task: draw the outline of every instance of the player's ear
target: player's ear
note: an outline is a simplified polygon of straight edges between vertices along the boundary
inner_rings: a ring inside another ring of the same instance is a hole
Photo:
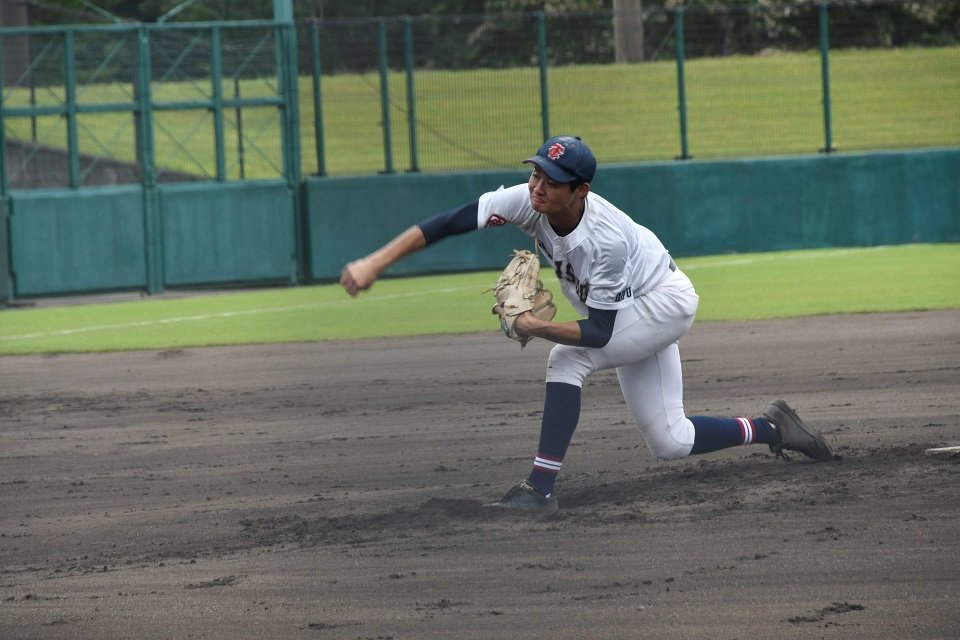
[[[576,187],[574,191],[577,196],[583,198],[589,193],[590,189],[590,182],[582,182]]]

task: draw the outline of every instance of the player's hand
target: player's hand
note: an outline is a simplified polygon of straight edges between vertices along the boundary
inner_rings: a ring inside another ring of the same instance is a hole
[[[343,269],[341,274],[340,283],[347,293],[355,297],[360,291],[369,289],[376,280],[379,274],[377,269],[368,258],[364,258],[352,262],[346,265]]]
[[[513,328],[515,333],[522,338],[528,338],[532,337],[531,331],[542,322],[535,317],[531,312],[527,311],[517,316],[514,322]]]

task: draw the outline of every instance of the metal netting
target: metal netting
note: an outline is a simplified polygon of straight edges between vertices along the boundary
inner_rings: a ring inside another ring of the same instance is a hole
[[[360,20],[301,23],[301,74],[311,61],[322,68],[321,120],[327,172],[334,174],[386,171],[509,168],[540,141],[544,133],[576,133],[587,139],[606,162],[803,154],[827,151],[958,145],[960,136],[960,24],[935,19],[944,3],[929,0],[911,5],[897,2],[696,5],[675,10],[654,6],[629,23],[642,25],[632,51],[623,51],[615,32],[623,17],[607,11]],[[319,31],[318,56],[306,45],[310,28]],[[317,152],[303,158],[309,173]],[[304,110],[313,119],[315,108]]]
[[[281,178],[284,174],[280,137],[279,61],[274,23],[219,24],[148,27],[128,26],[21,29],[0,35],[0,44],[5,80],[3,98],[4,169],[8,188],[74,187],[143,182],[143,157],[150,157],[157,181],[230,180]]]
[[[292,161],[282,141],[296,138],[301,174],[346,175],[412,171],[450,171],[515,168],[547,134],[571,133],[587,138],[603,162],[669,161],[678,158],[721,158],[960,145],[960,7],[944,0],[835,2],[696,4],[675,8],[651,5],[639,14],[623,15],[606,10],[423,16],[399,18],[302,20],[294,24],[298,65],[295,71],[282,64],[281,25],[272,21],[42,27],[0,30],[5,188],[92,185],[143,182],[146,157],[156,181],[288,179]]]

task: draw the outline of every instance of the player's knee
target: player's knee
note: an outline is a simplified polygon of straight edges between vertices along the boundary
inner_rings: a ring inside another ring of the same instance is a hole
[[[582,386],[585,380],[595,369],[584,348],[561,345],[557,345],[551,349],[547,363],[546,382],[559,382],[578,386]]]
[[[651,447],[652,455],[659,461],[668,461],[680,459],[688,457],[692,447],[691,445],[682,445],[678,443],[668,443],[666,444],[658,444],[655,448]]]
[[[648,425],[641,428],[647,446],[653,456],[660,461],[665,461],[681,459],[689,456],[693,446],[694,436],[691,425],[685,418],[673,424]]]

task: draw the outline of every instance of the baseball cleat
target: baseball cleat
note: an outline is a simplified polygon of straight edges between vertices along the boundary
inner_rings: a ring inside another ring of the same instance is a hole
[[[777,457],[788,459],[783,450],[797,451],[817,461],[829,461],[835,458],[833,451],[823,438],[815,431],[804,423],[787,403],[781,400],[776,400],[770,403],[762,417],[772,423],[775,427],[780,439],[779,443],[769,445],[771,452],[775,453]]]
[[[559,509],[556,495],[552,493],[546,497],[542,496],[527,480],[513,487],[497,502],[485,505],[489,507],[496,507],[530,511],[555,511]]]

